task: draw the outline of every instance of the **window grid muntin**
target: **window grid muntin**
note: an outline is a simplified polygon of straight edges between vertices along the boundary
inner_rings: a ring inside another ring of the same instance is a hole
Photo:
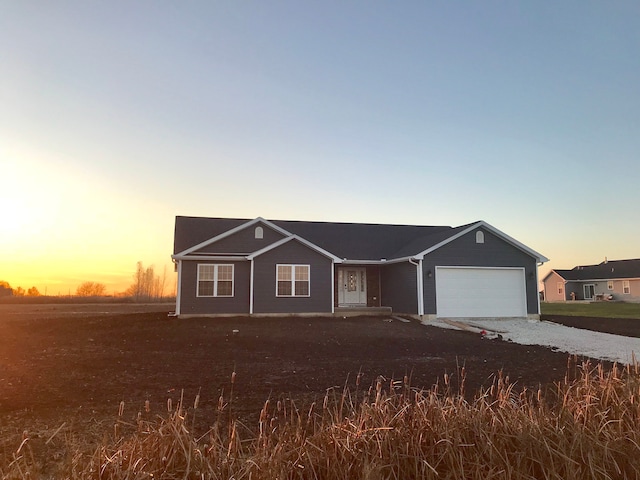
[[[276,297],[310,297],[310,265],[300,264],[276,264]]]
[[[624,280],[623,283],[623,294],[630,294],[630,281],[628,280]]]
[[[197,275],[196,297],[234,297],[234,273],[235,269],[233,264],[198,264]]]

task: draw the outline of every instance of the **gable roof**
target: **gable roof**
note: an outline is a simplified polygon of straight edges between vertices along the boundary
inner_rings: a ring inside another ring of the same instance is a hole
[[[174,247],[174,255],[185,255],[252,225],[261,223],[288,236],[294,236],[309,246],[333,258],[340,259],[371,261],[387,260],[423,256],[476,228],[482,227],[490,231],[541,262],[549,261],[548,259],[483,221],[473,223],[457,227],[381,224],[273,220],[266,220],[260,217],[253,219],[239,219],[192,217],[176,216]]]
[[[576,281],[583,280],[600,280],[626,278],[640,278],[640,259],[627,259],[629,260],[606,261],[596,265],[577,266],[570,270],[552,270],[562,277],[563,279]]]
[[[341,259],[310,242],[296,235],[290,235],[292,236],[285,237],[280,240],[265,247],[247,256],[247,259],[251,260],[265,253],[277,248],[282,245],[291,241],[296,241],[309,248],[325,256],[330,258],[335,261],[340,261]]]

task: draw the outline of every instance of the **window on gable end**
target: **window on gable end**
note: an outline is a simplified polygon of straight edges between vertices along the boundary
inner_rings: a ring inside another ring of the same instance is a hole
[[[257,226],[255,229],[255,239],[263,239],[264,232],[262,227],[261,226]]]
[[[484,242],[484,233],[480,230],[476,232],[476,243],[481,244],[485,243]]]

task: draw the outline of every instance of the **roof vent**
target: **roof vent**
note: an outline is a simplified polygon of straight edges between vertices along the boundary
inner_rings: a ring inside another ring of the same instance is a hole
[[[605,255],[604,263],[607,264],[608,262],[608,260],[606,256]]]

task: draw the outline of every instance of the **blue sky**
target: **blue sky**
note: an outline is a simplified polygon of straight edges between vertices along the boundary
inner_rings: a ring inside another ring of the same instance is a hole
[[[126,289],[138,260],[160,269],[170,261],[174,215],[456,225],[483,219],[551,259],[540,271],[639,256],[638,183],[640,176],[640,4],[636,2],[305,2],[289,1],[259,2],[30,2],[0,2],[0,62],[0,166],[4,180],[0,200],[11,209],[0,230],[0,281],[65,294],[84,280],[101,280],[114,291]]]

